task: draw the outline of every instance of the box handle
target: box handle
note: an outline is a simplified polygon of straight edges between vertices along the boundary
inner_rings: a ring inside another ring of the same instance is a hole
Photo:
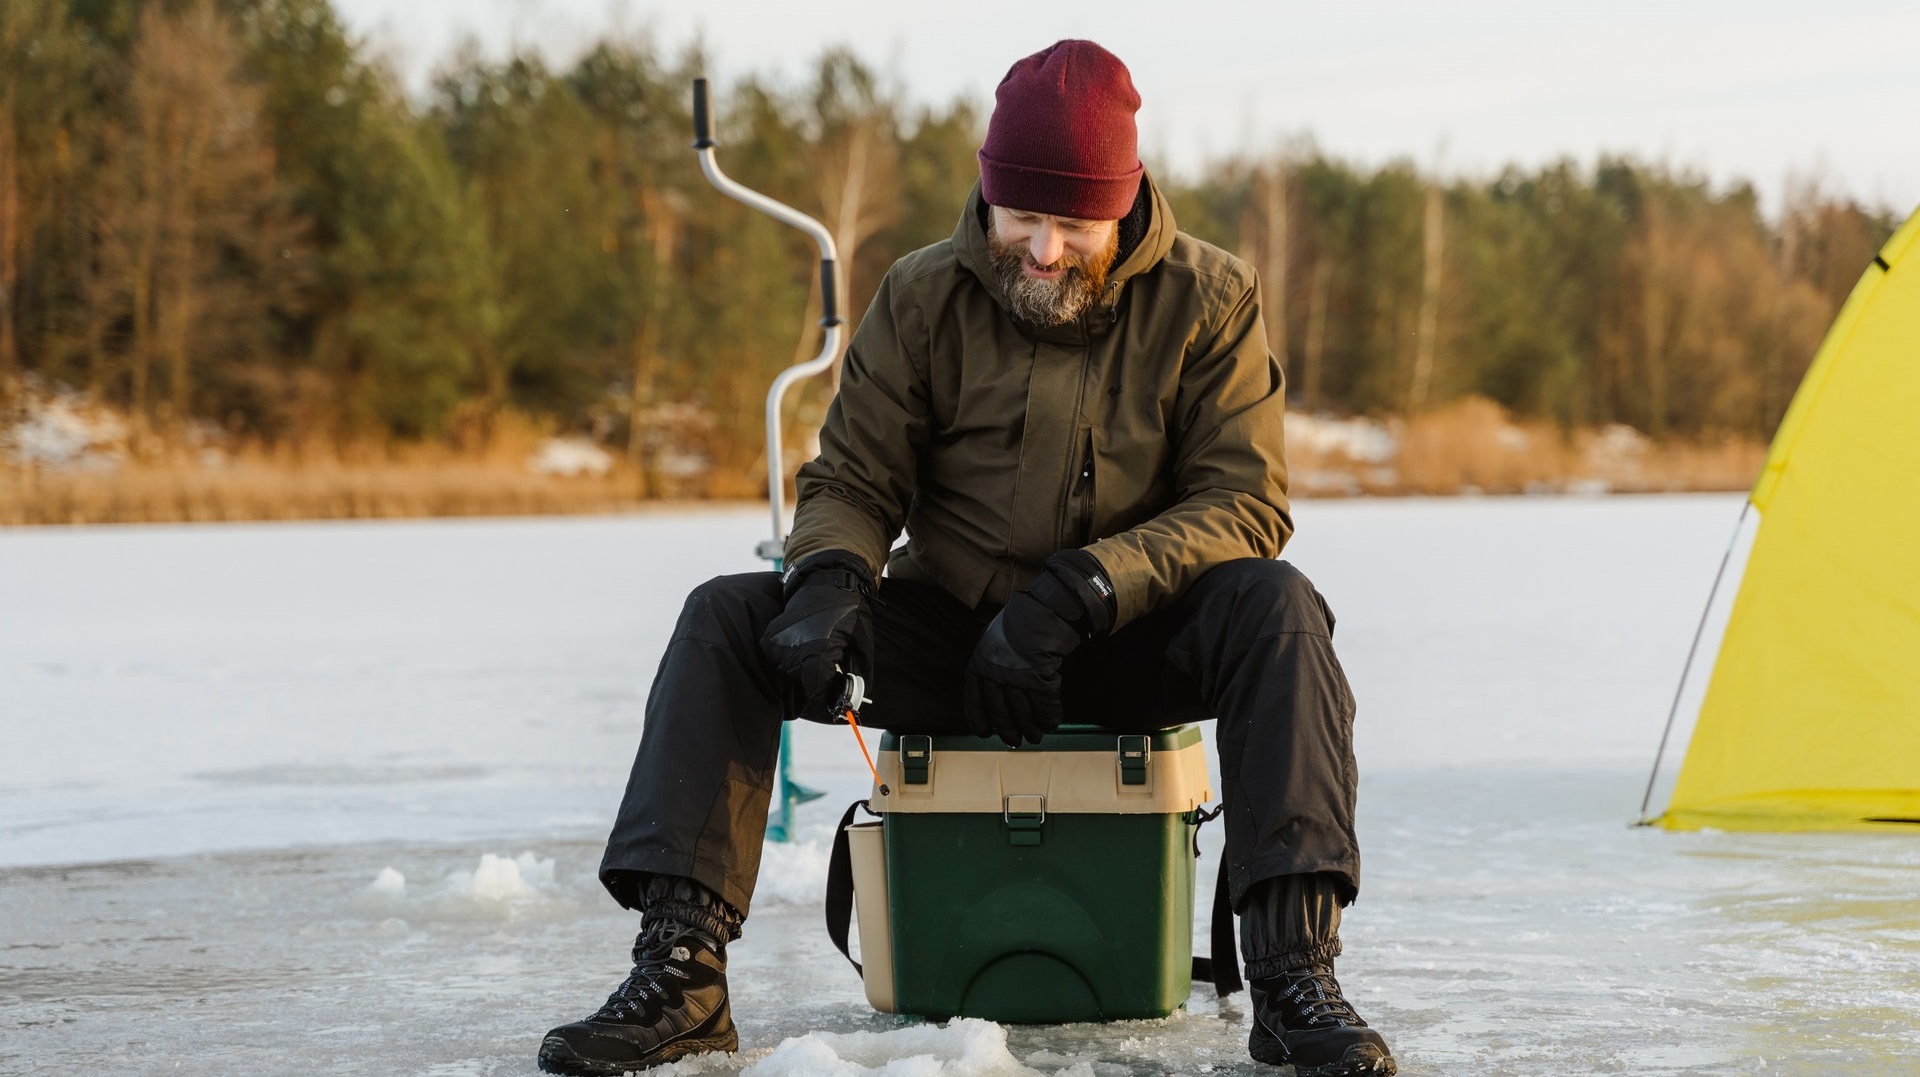
[[[924,735],[909,735],[900,737],[899,748],[904,785],[929,785],[932,753],[931,737]]]
[[[1009,794],[1003,798],[1003,819],[1008,828],[1009,844],[1017,846],[1036,846],[1041,844],[1042,831],[1046,816],[1044,794]]]
[[[1144,735],[1125,735],[1118,737],[1117,751],[1121,786],[1140,786],[1148,784],[1151,749],[1151,738]]]

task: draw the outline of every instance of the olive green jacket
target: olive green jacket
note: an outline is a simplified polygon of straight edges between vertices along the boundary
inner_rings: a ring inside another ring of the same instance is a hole
[[[1104,296],[1078,323],[1042,329],[1012,318],[991,265],[977,184],[953,237],[905,256],[890,269],[849,345],[839,389],[821,432],[821,453],[799,470],[796,521],[786,547],[788,564],[828,548],[849,550],[894,576],[936,583],[968,606],[999,605],[1033,578],[1045,558],[1063,548],[1083,547],[1100,562],[1116,589],[1117,626],[1170,604],[1211,567],[1236,558],[1276,556],[1291,532],[1283,451],[1284,386],[1281,368],[1267,350],[1256,275],[1245,262],[1176,230],[1169,205],[1148,179],[1152,207],[1143,238],[1111,273]],[[904,526],[909,541],[887,556]]]

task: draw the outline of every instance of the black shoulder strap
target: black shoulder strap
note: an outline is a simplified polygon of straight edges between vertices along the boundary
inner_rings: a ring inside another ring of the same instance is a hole
[[[1224,997],[1240,990],[1244,986],[1239,967],[1237,944],[1235,940],[1227,858],[1223,847],[1212,903],[1210,941],[1211,957],[1194,956],[1192,963],[1192,978],[1197,982],[1212,983],[1218,997]],[[1215,809],[1211,814],[1201,810],[1199,826],[1220,815],[1221,809]],[[1194,846],[1198,855],[1197,829]]]
[[[825,901],[825,915],[828,934],[837,948],[851,963],[858,974],[864,975],[861,964],[851,958],[849,947],[849,930],[853,906],[853,878],[847,829],[865,802],[857,801],[848,807],[835,829],[829,863]]]

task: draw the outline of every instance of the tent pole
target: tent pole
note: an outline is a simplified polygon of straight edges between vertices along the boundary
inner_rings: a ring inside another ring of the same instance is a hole
[[[1742,510],[1721,561],[1695,631],[1672,702],[1640,808],[1637,826],[1650,826],[1653,822],[1647,814],[1659,771],[1684,691],[1709,615],[1748,514],[1753,506],[1750,498],[1743,502]]]

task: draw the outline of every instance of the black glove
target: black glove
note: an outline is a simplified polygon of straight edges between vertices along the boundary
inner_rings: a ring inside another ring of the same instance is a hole
[[[1111,628],[1115,613],[1113,590],[1095,558],[1080,549],[1053,554],[1027,589],[1015,594],[993,620],[977,644],[966,673],[965,712],[972,731],[981,737],[997,735],[1011,748],[1023,739],[1036,745],[1062,722],[1060,669],[1065,658],[1085,640],[1104,635]]]
[[[851,673],[871,680],[874,647],[871,599],[874,589],[873,576],[863,560],[847,551],[827,550],[810,556],[792,566],[785,578],[785,609],[767,625],[760,648],[772,665],[799,685],[807,717],[825,717],[844,689],[844,674]]]

